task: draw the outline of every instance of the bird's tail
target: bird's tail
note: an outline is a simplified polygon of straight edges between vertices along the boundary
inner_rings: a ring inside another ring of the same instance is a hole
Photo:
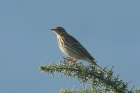
[[[105,72],[101,67],[96,64],[95,60],[94,58],[92,63],[97,67],[101,70],[99,71]]]
[[[85,58],[84,60],[90,63],[91,63],[100,69],[100,71],[105,72],[101,67],[97,65],[94,58],[92,57],[90,58]]]
[[[102,68],[95,63],[95,66],[99,68],[102,72],[105,72]]]

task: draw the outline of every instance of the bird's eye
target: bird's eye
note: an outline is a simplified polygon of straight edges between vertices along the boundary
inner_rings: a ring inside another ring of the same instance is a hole
[[[61,28],[58,28],[59,32]]]

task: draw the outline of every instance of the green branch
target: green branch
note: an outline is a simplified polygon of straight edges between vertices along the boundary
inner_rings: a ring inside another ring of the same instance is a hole
[[[122,81],[119,77],[119,75],[115,77],[114,78],[112,69],[105,69],[105,73],[103,73],[95,67],[93,65],[85,66],[81,63],[75,62],[70,65],[68,65],[66,59],[64,59],[60,61],[61,62],[57,64],[52,62],[51,63],[44,66],[40,66],[40,71],[42,71],[46,73],[53,74],[57,72],[60,76],[64,75],[70,78],[76,78],[80,81],[82,81],[82,83],[90,83],[91,87],[94,88],[98,89],[99,87],[104,91],[112,91],[116,93],[140,93],[140,90],[138,89],[134,89],[134,88],[130,90],[128,90],[128,84],[130,83],[126,82],[126,83]]]

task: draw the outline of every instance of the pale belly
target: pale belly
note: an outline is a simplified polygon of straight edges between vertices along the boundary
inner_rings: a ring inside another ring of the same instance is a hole
[[[74,58],[79,58],[79,55],[75,53],[77,53],[77,52],[66,48],[64,47],[59,47],[62,52],[69,57]]]

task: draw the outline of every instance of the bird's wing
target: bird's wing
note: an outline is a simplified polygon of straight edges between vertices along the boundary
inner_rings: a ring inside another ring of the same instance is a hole
[[[67,36],[70,38],[66,38],[70,40],[67,40],[71,42],[69,43],[71,43],[74,48],[75,46],[75,49],[79,50],[79,51],[82,56],[86,56],[94,60],[94,59],[90,54],[78,41],[79,40],[77,40],[73,37],[71,35]]]

